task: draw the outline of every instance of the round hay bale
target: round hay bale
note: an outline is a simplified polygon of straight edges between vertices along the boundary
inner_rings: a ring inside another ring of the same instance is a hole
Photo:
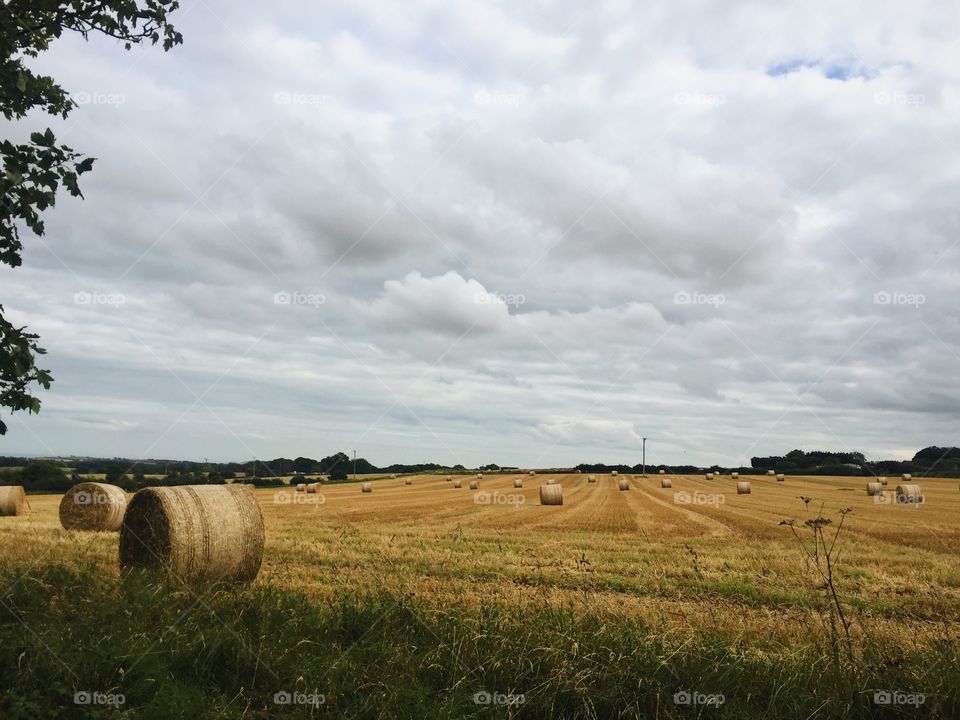
[[[513,481],[513,487],[516,488],[522,488],[523,486],[523,482],[521,478],[518,478]]]
[[[18,485],[12,486],[0,486],[0,516],[17,516],[26,514],[27,510],[27,505],[26,494],[23,486]]]
[[[298,483],[296,486],[296,491],[299,492],[306,492],[306,487],[308,486],[304,483]]]
[[[542,485],[539,490],[540,496],[540,505],[563,505],[562,490],[562,486],[555,484],[549,484],[547,485]]]
[[[204,485],[200,486],[156,487],[141,489],[129,501],[120,532],[119,555],[121,567],[161,569],[184,581],[252,581],[257,575],[261,566],[264,546],[264,524],[262,512],[250,485]]]
[[[453,476],[451,475],[447,475],[446,477],[446,481],[449,482],[450,482],[453,480]]]
[[[919,504],[924,502],[924,498],[920,486],[913,484],[905,484],[896,486],[896,498],[898,503]]]
[[[658,473],[662,475],[667,473],[666,472],[665,469],[660,469]]]
[[[474,480],[469,483],[469,489],[473,490],[477,490],[479,488],[479,484],[478,481]]]
[[[731,474],[731,478],[734,479],[739,479],[739,472],[732,472]]]
[[[529,470],[528,473],[529,476],[535,476],[535,474],[536,474],[534,470]]]
[[[556,478],[550,478],[546,480],[546,484],[548,485],[552,485],[557,484],[557,482]]]
[[[661,488],[672,488],[672,481],[671,479],[663,478],[660,482]]]
[[[483,474],[482,472],[476,474],[476,477],[478,480],[483,479]]]
[[[596,481],[596,476],[594,475],[588,475],[588,483],[595,483]]]
[[[363,493],[367,494],[368,493],[372,493],[373,488],[371,483],[367,482],[363,482],[361,488]]]
[[[404,481],[404,485],[407,486],[413,485],[412,484],[412,479],[408,478],[407,477]]]
[[[127,505],[126,493],[118,486],[93,482],[83,482],[72,487],[64,494],[59,507],[59,515],[61,523],[65,529],[72,530],[115,532],[120,530]]]
[[[912,474],[910,473],[903,473],[901,477],[903,481],[904,481],[908,482],[912,480]]]
[[[868,482],[866,486],[867,494],[869,496],[880,496],[883,492],[883,485],[879,482]]]
[[[461,488],[462,486],[462,480],[458,479],[454,481],[453,482],[453,487],[456,488]]]
[[[623,479],[618,482],[618,489],[621,491],[630,491],[630,484],[629,480]]]
[[[751,494],[751,486],[750,482],[746,481],[738,481],[737,484],[737,494]]]
[[[318,483],[308,483],[306,486],[306,492],[309,494],[314,494],[318,492]]]
[[[397,478],[397,474],[393,473],[395,474],[391,474],[390,477],[391,479],[395,479]]]
[[[713,472],[709,472],[705,475],[706,480],[712,480],[716,477],[715,476]]]
[[[614,476],[618,476],[618,472],[617,470],[613,470],[612,472],[611,470],[611,475]]]
[[[768,470],[766,474],[769,476],[775,476],[775,474],[776,474],[774,470]]]
[[[778,473],[776,476],[776,481],[779,482],[784,482],[785,480],[785,475],[782,473]]]
[[[877,478],[877,482],[878,482],[882,485],[886,486],[888,484],[888,480],[886,476],[882,476]]]

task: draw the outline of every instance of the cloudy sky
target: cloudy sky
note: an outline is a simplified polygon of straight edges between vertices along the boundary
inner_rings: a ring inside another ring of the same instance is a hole
[[[174,50],[123,48],[107,38],[62,38],[35,66],[56,76],[81,104],[66,122],[37,116],[6,131],[13,138],[50,124],[62,141],[99,159],[83,184],[86,201],[63,198],[48,216],[46,238],[25,237],[24,267],[0,270],[3,303],[12,320],[40,332],[56,380],[39,416],[14,415],[0,452],[232,460],[356,451],[376,463],[427,461],[545,466],[587,461],[638,463],[644,435],[650,462],[733,464],[795,448],[859,449],[871,457],[908,457],[924,445],[960,443],[960,332],[957,296],[960,259],[960,44],[955,10],[941,2],[653,3],[496,2],[237,2],[187,1],[174,18],[185,44]]]

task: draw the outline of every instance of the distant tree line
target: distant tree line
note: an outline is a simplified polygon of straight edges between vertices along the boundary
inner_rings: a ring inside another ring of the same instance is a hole
[[[354,460],[342,451],[318,460],[305,457],[250,461],[243,463],[202,463],[189,461],[141,460],[92,458],[70,459],[70,466],[50,460],[0,456],[0,484],[22,484],[30,492],[63,492],[90,475],[103,476],[103,482],[117,485],[130,492],[149,486],[168,485],[221,484],[231,480],[263,486],[280,486],[284,477],[294,476],[293,482],[305,481],[309,476],[323,476],[331,482],[347,481],[354,471]],[[853,476],[892,475],[911,473],[918,475],[960,477],[960,448],[931,446],[918,451],[909,461],[886,460],[868,461],[861,452],[804,451],[796,449],[783,456],[752,457],[750,466],[723,468],[716,465],[706,468],[689,465],[650,464],[646,466],[647,473],[656,473],[662,469],[672,474],[690,474],[708,470],[736,470],[744,473],[772,470],[791,474]],[[395,473],[466,472],[464,465],[446,466],[434,463],[400,464],[378,467],[363,458],[356,458],[356,474]],[[581,463],[574,468],[584,473],[608,473],[615,470],[626,475],[642,472],[643,465]],[[518,470],[489,462],[478,469],[489,472]]]
[[[869,461],[859,452],[804,451],[796,449],[783,456],[755,457],[751,458],[751,467],[755,470],[774,470],[786,473],[810,475],[844,475],[851,476],[894,475],[904,473],[934,476],[957,476],[960,472],[960,448],[930,446],[917,452],[911,460],[903,461],[891,460]]]

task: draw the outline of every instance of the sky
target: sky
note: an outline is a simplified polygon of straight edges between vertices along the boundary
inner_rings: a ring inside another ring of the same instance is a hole
[[[56,77],[80,104],[66,120],[33,114],[5,131],[14,140],[49,125],[61,141],[98,160],[81,182],[85,200],[60,196],[42,239],[24,233],[24,266],[0,269],[0,300],[11,320],[40,334],[55,381],[38,415],[13,414],[0,454],[230,460],[353,452],[372,461],[559,466],[582,462],[638,463],[646,436],[648,463],[734,465],[796,448],[864,451],[868,458],[909,458],[921,446],[960,444],[960,331],[957,296],[960,261],[960,34],[949,2],[711,2],[389,2],[374,0],[251,3],[207,0],[187,3],[172,17],[185,42],[167,54],[158,46],[130,50],[105,37],[62,37],[32,66]]]

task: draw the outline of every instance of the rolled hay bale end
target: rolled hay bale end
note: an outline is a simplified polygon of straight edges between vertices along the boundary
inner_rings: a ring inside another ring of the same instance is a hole
[[[588,475],[588,483],[596,483],[597,479],[595,475]]]
[[[479,487],[479,482],[475,480],[469,483],[469,489],[473,490],[477,490]]]
[[[705,476],[706,480],[712,480],[715,478],[715,474],[712,472],[708,472]]]
[[[883,485],[879,482],[868,482],[866,486],[867,494],[869,496],[880,496],[883,492]]]
[[[455,488],[461,488],[462,486],[462,480],[458,479],[453,481],[452,486]]]
[[[523,483],[522,479],[518,478],[513,481],[513,487],[516,488],[521,488],[523,487]]]
[[[552,485],[557,484],[557,482],[556,478],[550,478],[546,480],[546,484],[548,485]]]
[[[199,486],[159,487],[146,488],[136,493],[128,503],[120,532],[119,555],[121,568],[146,568],[166,571],[173,577],[189,582],[204,581],[248,582],[256,578],[262,563],[265,533],[262,512],[250,485],[204,485]]]
[[[368,493],[372,493],[373,488],[371,483],[367,482],[363,482],[361,487],[362,493],[366,494]]]
[[[618,489],[621,491],[630,491],[630,484],[629,480],[623,479],[618,482]]]
[[[617,470],[613,470],[612,472],[611,470],[611,476],[618,476],[618,472]]]
[[[924,502],[924,497],[919,485],[911,484],[904,484],[896,486],[896,496],[897,502],[907,504],[920,504]]]
[[[774,470],[768,470],[766,474],[769,476],[775,476],[775,474],[776,474]]]
[[[558,506],[563,504],[562,491],[562,486],[555,484],[550,484],[546,485],[542,485],[539,490],[540,496],[540,501],[541,505],[556,505]]]
[[[306,487],[307,487],[305,483],[298,483],[296,486],[296,492],[306,492]]]
[[[60,522],[66,530],[117,532],[121,528],[127,505],[126,493],[119,486],[93,482],[84,482],[74,486],[67,491],[61,500],[59,510]]]
[[[666,473],[665,469],[660,469],[659,472],[660,476],[661,475],[667,474]]]
[[[661,488],[672,488],[672,480],[666,478],[662,478],[660,482]]]
[[[912,474],[910,473],[903,473],[901,477],[902,481],[908,482],[912,480]]]
[[[751,486],[750,482],[746,481],[738,481],[737,484],[737,494],[751,494]]]
[[[776,481],[779,482],[784,482],[785,480],[785,475],[782,473],[778,473],[776,476]]]
[[[316,494],[318,491],[318,483],[308,483],[305,490],[309,494]]]
[[[14,516],[25,515],[27,512],[27,506],[26,493],[22,485],[12,486],[0,486],[0,516]]]
[[[731,474],[731,478],[734,479],[739,479],[739,472],[732,472]]]
[[[408,478],[407,477],[404,481],[404,485],[407,486],[411,486],[412,484],[412,479]]]

